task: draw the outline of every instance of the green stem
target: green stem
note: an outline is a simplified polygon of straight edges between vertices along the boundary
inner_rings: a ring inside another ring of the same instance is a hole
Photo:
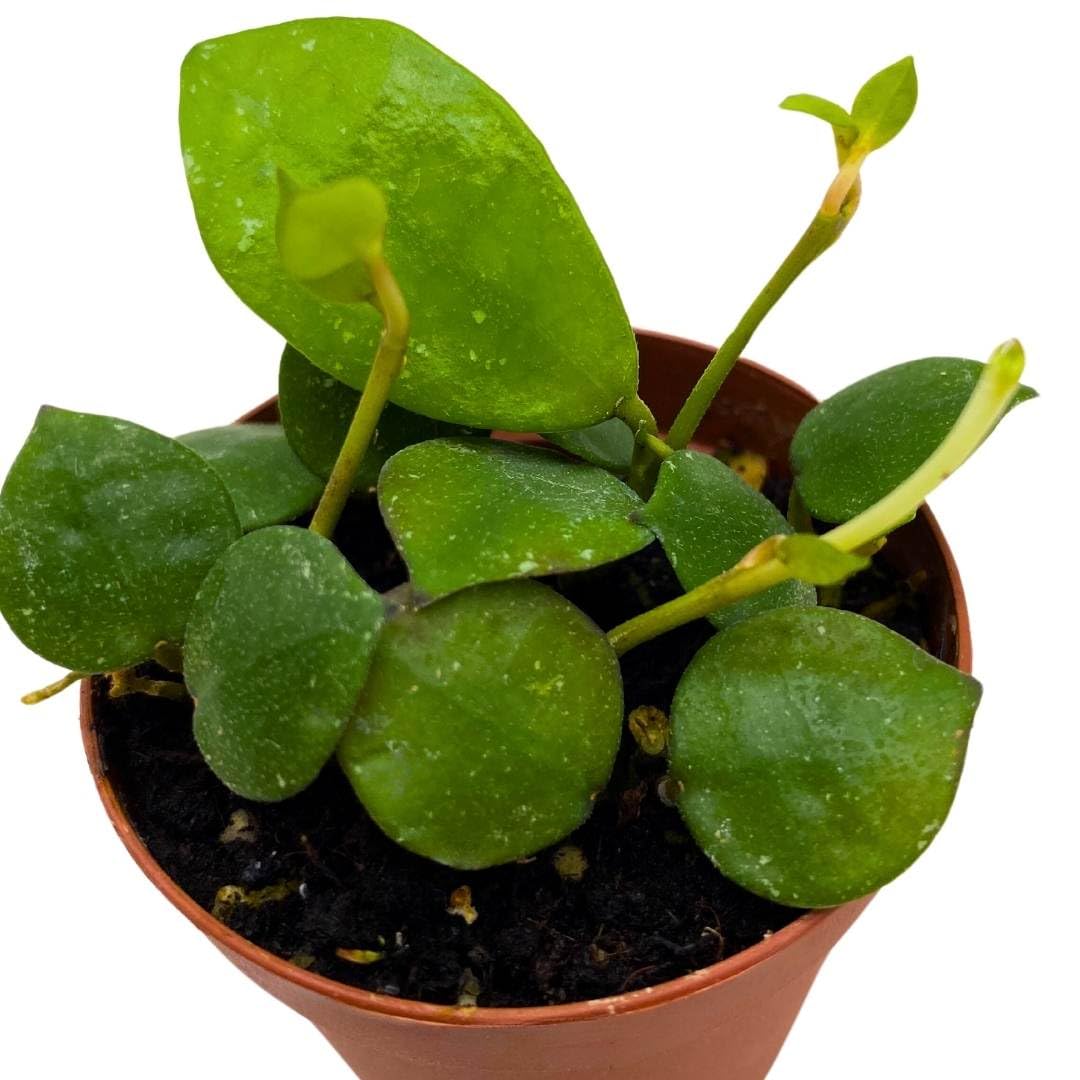
[[[714,398],[758,326],[801,273],[838,239],[850,219],[852,209],[850,205],[830,216],[820,211],[798,242],[747,310],[733,331],[719,348],[681,408],[667,436],[667,442],[675,449],[684,449],[693,438]]]
[[[856,517],[822,535],[821,539],[846,553],[859,552],[910,518],[929,494],[969,458],[991,431],[1008,408],[1017,391],[1025,360],[1021,345],[1013,339],[996,349],[983,371],[972,394],[950,432],[927,460],[896,488]],[[774,555],[784,536],[768,538],[752,550],[734,568],[677,598],[642,614],[612,629],[606,637],[619,656],[637,645],[730,604],[763,591],[793,577],[791,569]]]
[[[632,398],[625,398],[616,409],[616,414],[633,430],[635,437],[635,444],[628,477],[628,482],[642,498],[647,500],[651,494],[655,476],[655,457],[642,442],[642,436],[658,436],[658,427],[655,418],[648,406],[636,393]]]
[[[637,438],[639,443],[643,445],[654,455],[662,461],[673,455],[675,452],[665,441],[658,436],[647,432],[641,432]]]
[[[409,313],[403,295],[386,262],[381,257],[374,260],[368,267],[375,292],[376,304],[383,316],[384,326],[380,342],[359,403],[321,499],[309,527],[314,532],[326,538],[331,537],[352,491],[355,478],[374,435],[380,417],[394,383],[403,365],[409,330]]]
[[[38,690],[28,693],[21,698],[22,703],[28,705],[38,704],[55,696],[72,685],[86,677],[87,673],[75,672],[69,672],[58,680]]]

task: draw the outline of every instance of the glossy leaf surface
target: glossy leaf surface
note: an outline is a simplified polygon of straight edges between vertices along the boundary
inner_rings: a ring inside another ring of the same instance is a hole
[[[656,533],[684,589],[690,590],[732,568],[756,545],[769,537],[793,532],[785,518],[765,497],[747,485],[733,470],[717,459],[696,451],[685,450],[673,454],[661,467],[655,492],[640,517]],[[727,626],[758,612],[791,605],[815,605],[816,589],[802,581],[788,581],[717,611],[709,619],[718,627]]]
[[[696,841],[724,874],[759,895],[794,906],[827,907],[864,895],[892,880],[919,856],[941,827],[950,808],[962,768],[968,734],[981,691],[977,681],[936,660],[905,639],[861,616],[832,608],[790,609],[765,613],[717,635],[699,651],[679,683],[672,709],[672,775],[683,786],[678,805]]]
[[[634,447],[634,435],[625,422],[618,418],[612,418],[589,428],[571,431],[547,433],[543,436],[553,444],[589,463],[616,473],[625,473],[629,470]]]
[[[413,314],[409,362],[395,386],[392,400],[411,410],[465,425],[532,431],[581,428],[610,417],[618,400],[636,391],[636,343],[612,279],[577,206],[537,140],[502,98],[470,73],[408,30],[377,19],[311,19],[250,31],[198,44],[187,57],[182,70],[181,132],[190,189],[205,244],[219,271],[241,298],[318,366],[356,388],[362,387],[380,334],[380,316],[367,306],[348,307],[318,298],[284,271],[275,241],[279,167],[305,187],[362,174],[386,193],[390,215],[384,250]]]
[[[643,548],[653,539],[648,529],[629,520],[643,505],[631,489],[601,468],[571,461],[553,451],[492,440],[440,439],[414,445],[394,456],[386,465],[379,480],[379,502],[387,525],[410,570],[414,585],[427,597],[436,597],[479,583],[584,569],[613,561]]]
[[[148,658],[159,641],[181,642],[193,598],[206,572],[225,548],[241,535],[231,499],[221,479],[197,454],[173,440],[123,420],[45,407],[0,492],[0,609],[16,634],[30,649],[54,663],[82,673],[119,669]]]
[[[225,484],[232,498],[243,529],[248,531],[289,521],[312,507],[320,496],[324,484],[299,459],[290,447],[281,424],[252,423],[232,425],[193,432],[179,437],[178,441],[193,450],[214,469]]]
[[[530,581],[480,586],[449,597],[416,612],[401,612],[386,624],[355,718],[339,748],[339,760],[357,794],[379,826],[396,842],[422,855],[462,869],[486,867],[527,856],[565,837],[591,814],[594,796],[607,782],[621,735],[622,691],[617,659],[601,632],[583,613],[550,589]]]
[[[231,548],[209,573],[194,604],[185,650],[185,678],[196,701],[195,734],[199,747],[216,775],[231,789],[246,798],[273,802],[294,795],[313,781],[338,744],[369,668],[384,615],[382,599],[360,578],[330,542],[304,529],[281,525],[252,533]]]
[[[324,479],[329,478],[362,394],[328,375],[288,345],[283,354],[279,371],[279,409],[286,436],[294,452],[311,471]],[[356,476],[354,491],[369,492],[375,489],[379,474],[386,460],[401,449],[420,441],[470,431],[387,404],[380,416],[376,432]]]
[[[856,382],[815,407],[800,423],[791,445],[791,461],[800,495],[813,516],[828,522],[844,522],[878,501],[920,466],[944,438],[964,408],[984,367],[983,363],[959,358],[926,358],[897,365]],[[1035,396],[1030,389],[1022,387],[1013,404]]]

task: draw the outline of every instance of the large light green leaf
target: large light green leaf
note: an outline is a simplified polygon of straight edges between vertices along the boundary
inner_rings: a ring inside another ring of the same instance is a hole
[[[310,784],[334,751],[347,724],[369,668],[385,613],[381,599],[354,571],[330,541],[300,528],[280,526],[256,531],[232,546],[210,571],[195,600],[185,646],[184,674],[196,703],[194,724],[197,743],[215,774],[234,791],[250,800],[275,801],[291,796]]]
[[[827,907],[864,895],[892,880],[921,854],[941,827],[951,805],[962,768],[968,733],[981,691],[977,682],[925,653],[904,638],[861,616],[835,609],[786,609],[761,614],[715,636],[699,651],[681,680],[672,706],[672,774],[682,787],[678,805],[696,841],[724,874],[759,895],[794,906]]]
[[[0,608],[16,635],[30,648],[52,662],[79,672],[109,671],[129,666],[150,656],[159,641],[181,642],[190,606],[201,581],[221,552],[241,535],[236,513],[223,481],[197,454],[171,439],[122,420],[46,407],[41,412],[0,493]]]
[[[413,411],[472,426],[534,431],[581,428],[610,417],[618,400],[636,391],[636,344],[605,263],[572,198],[538,141],[504,100],[474,76],[408,30],[379,20],[316,18],[219,38],[194,47],[182,66],[181,133],[190,187],[203,239],[218,269],[240,297],[323,370],[360,389],[377,344],[381,320],[372,308],[323,302],[284,272],[275,242],[279,167],[306,187],[362,174],[386,193],[390,211],[384,252],[412,309],[412,335],[407,366],[396,384],[392,400]]]
[[[312,507],[320,496],[324,484],[299,459],[290,447],[280,424],[233,424],[194,432],[179,437],[178,441],[192,449],[215,470],[228,488],[244,530],[248,531],[289,521]]]
[[[913,58],[908,56],[872,76],[859,91],[852,106],[851,115],[858,130],[859,142],[867,144],[870,150],[875,150],[893,139],[904,127],[913,113],[918,96],[918,81]]]
[[[762,541],[775,535],[793,532],[783,515],[762,495],[750,487],[727,465],[711,456],[686,449],[670,456],[661,467],[655,492],[639,518],[656,533],[684,589],[690,590],[734,567],[744,555]],[[802,581],[789,581],[717,611],[709,619],[718,627],[728,626],[751,615],[777,607],[816,604],[816,589]]]
[[[594,798],[607,782],[621,736],[622,688],[616,656],[598,628],[567,600],[536,582],[515,582],[481,586],[450,596],[417,612],[402,612],[386,624],[355,718],[341,744],[338,758],[357,794],[378,825],[396,842],[422,855],[462,869],[482,868],[527,856],[564,837],[589,816]]]
[[[440,439],[417,444],[398,453],[384,467],[379,483],[379,502],[385,521],[410,570],[414,586],[427,597],[436,597],[479,583],[584,569],[620,559],[646,546],[653,539],[648,529],[631,522],[630,515],[643,507],[637,494],[609,473],[592,465],[570,461],[553,451],[504,442],[475,439]]]
[[[337,459],[362,394],[335,379],[314,365],[292,347],[286,346],[279,370],[279,409],[285,433],[294,452],[311,471],[324,479],[328,478]],[[356,475],[354,490],[361,493],[373,491],[385,461],[402,448],[427,439],[461,433],[463,429],[388,404],[380,415],[377,429]]]
[[[897,365],[856,382],[815,407],[802,421],[791,444],[791,460],[799,493],[812,515],[827,522],[844,522],[878,501],[919,467],[940,444],[963,410],[985,365],[972,360],[953,358],[926,358]],[[1013,404],[1035,397],[1034,391],[1022,386]]]

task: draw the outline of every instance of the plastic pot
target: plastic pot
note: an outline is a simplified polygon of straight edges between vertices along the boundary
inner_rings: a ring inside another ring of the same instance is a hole
[[[82,687],[81,720],[87,756],[108,816],[131,855],[157,888],[242,971],[273,995],[311,1020],[362,1080],[615,1080],[760,1080],[767,1075],[827,954],[869,902],[869,897],[834,909],[806,914],[760,943],[726,960],[670,982],[610,998],[550,1007],[501,1009],[444,1007],[370,993],[305,971],[247,941],[207,914],[168,877],[138,837],[106,772],[96,734],[90,680]],[[783,469],[790,436],[815,399],[800,387],[758,365],[742,360],[731,374],[698,435],[706,448],[725,438],[768,455],[772,468]],[[902,571],[925,570],[931,603],[930,648],[936,655],[970,672],[971,648],[966,606],[955,564],[932,515],[926,510],[891,539],[886,554]],[[642,395],[666,426],[714,350],[698,343],[640,331]],[[273,400],[243,419],[254,421],[277,418]]]

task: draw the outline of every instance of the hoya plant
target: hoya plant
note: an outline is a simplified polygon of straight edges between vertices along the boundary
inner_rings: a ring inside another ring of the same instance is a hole
[[[864,162],[899,133],[914,111],[918,84],[910,57],[871,77],[848,108],[808,94],[782,102],[829,124],[839,165],[813,220],[706,368],[666,434],[639,395],[636,341],[608,269],[570,193],[522,119],[484,83],[408,30],[383,21],[326,18],[255,30],[196,45],[182,65],[182,150],[198,225],[212,262],[239,297],[283,336],[278,423],[231,426],[170,438],[124,420],[44,407],[0,494],[0,609],[23,642],[70,673],[26,700],[37,701],[88,675],[108,676],[113,693],[191,694],[196,743],[219,780],[245,799],[277,802],[303,791],[335,758],[367,813],[398,845],[454,868],[475,869],[526,858],[567,836],[586,819],[610,775],[625,730],[620,656],[690,620],[709,619],[716,633],[687,662],[668,717],[635,718],[630,730],[646,749],[671,759],[665,787],[696,842],[722,873],[759,895],[803,908],[835,905],[881,887],[916,859],[942,826],[958,784],[980,684],[869,618],[828,605],[837,585],[861,569],[1022,398],[1023,350],[1010,340],[983,362],[946,356],[917,359],[869,376],[810,411],[790,446],[794,485],[786,515],[725,461],[693,444],[700,422],[756,327],[793,281],[841,235],[859,206]],[[658,540],[685,593],[605,632],[543,579],[623,560]],[[379,596],[334,545],[347,500],[375,500],[410,574],[407,585]],[[183,676],[156,679],[148,660]]]

